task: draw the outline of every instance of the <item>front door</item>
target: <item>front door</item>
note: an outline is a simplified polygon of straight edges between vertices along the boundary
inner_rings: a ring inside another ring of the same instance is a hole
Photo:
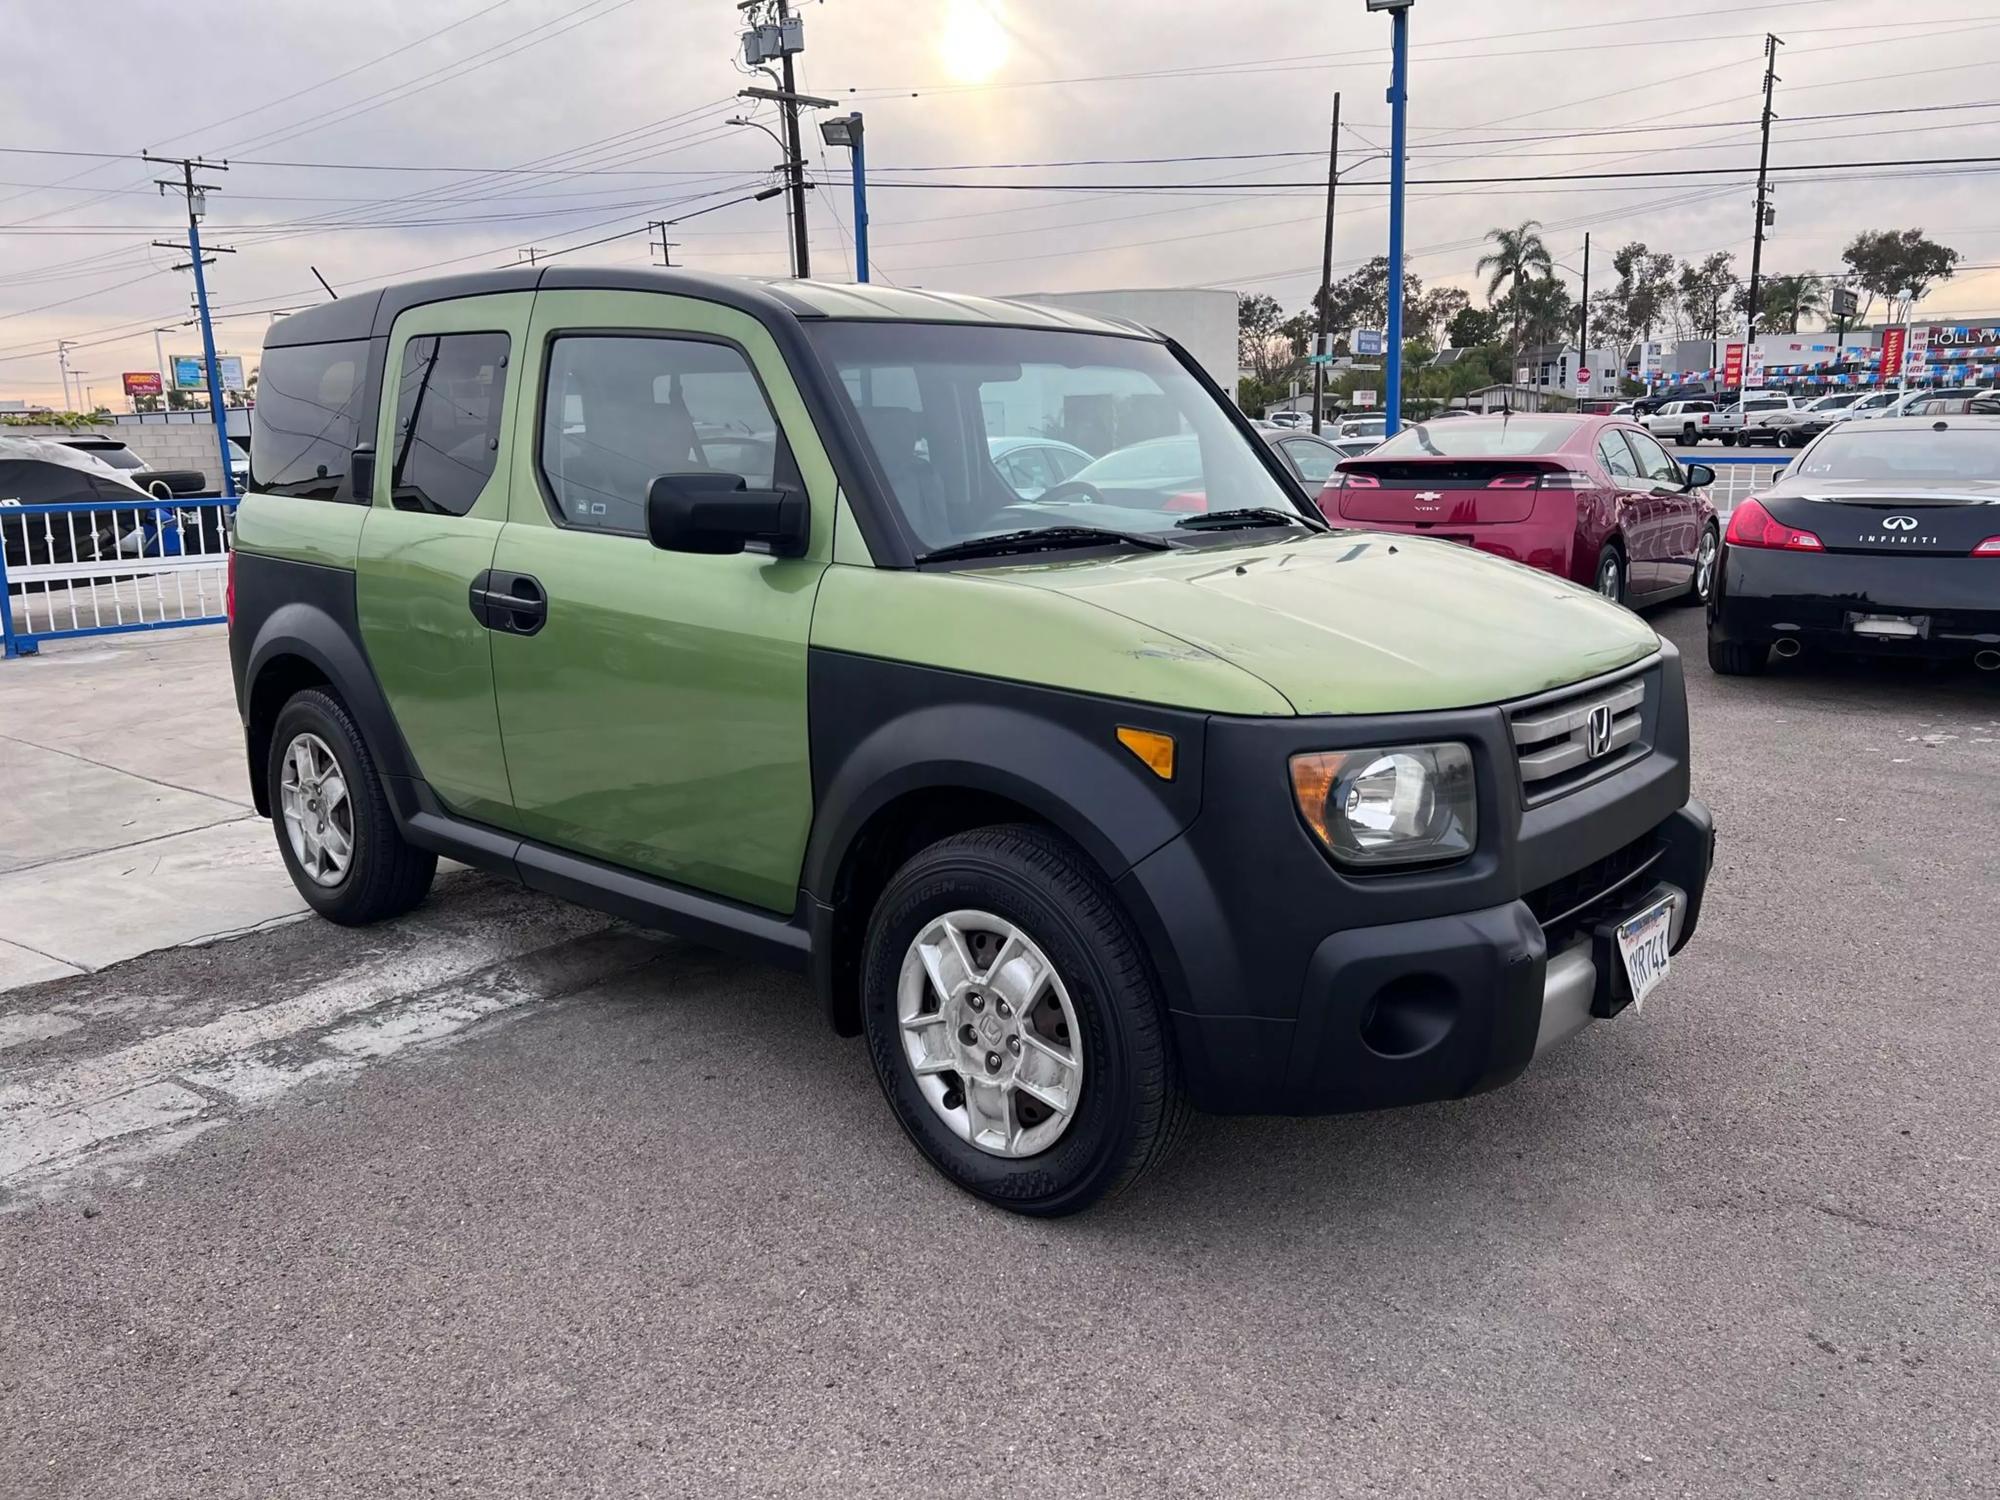
[[[654,292],[542,291],[536,302],[529,344],[542,389],[516,413],[512,505],[490,567],[510,587],[533,588],[546,603],[538,619],[509,620],[502,609],[491,636],[500,722],[514,796],[509,825],[527,837],[739,901],[783,912],[793,910],[812,807],[806,704],[807,641],[815,591],[833,544],[834,476],[780,353],[754,317],[713,304]],[[699,471],[739,475],[751,489],[802,479],[811,499],[811,540],[805,557],[781,560],[762,550],[709,556],[657,550],[645,536],[645,497],[656,476]]]
[[[1651,593],[1685,589],[1691,581],[1694,562],[1694,547],[1691,539],[1683,546],[1682,537],[1694,512],[1694,503],[1684,486],[1684,473],[1676,459],[1648,434],[1632,430],[1626,434],[1632,443],[1643,476],[1651,491],[1643,540],[1644,570],[1642,583],[1638,561],[1634,566],[1634,593]]]
[[[488,568],[507,513],[513,424],[507,417],[521,397],[524,348],[533,293],[519,291],[416,307],[398,317],[390,333],[378,430],[373,505],[361,531],[356,573],[358,624],[370,661],[422,776],[448,807],[478,821],[499,822],[511,801],[494,698],[491,636],[471,608],[471,589]]]

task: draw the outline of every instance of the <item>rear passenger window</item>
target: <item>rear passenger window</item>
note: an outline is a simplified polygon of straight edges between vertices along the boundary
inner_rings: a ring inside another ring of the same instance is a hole
[[[541,469],[560,521],[575,528],[644,535],[646,499],[653,480],[667,474],[718,473],[739,475],[747,488],[769,489],[781,460],[777,422],[744,355],[731,345],[686,338],[606,335],[557,338],[551,353],[542,417]]]
[[[367,339],[320,344],[266,349],[262,358],[252,422],[250,489],[257,492],[316,499],[344,498],[350,454],[356,443],[368,349]]]
[[[509,348],[509,335],[495,332],[418,336],[406,343],[399,380],[390,497],[397,509],[460,516],[470,511],[495,470]]]

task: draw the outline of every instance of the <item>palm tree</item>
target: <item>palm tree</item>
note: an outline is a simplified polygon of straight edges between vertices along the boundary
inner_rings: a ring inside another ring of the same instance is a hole
[[[1521,346],[1521,312],[1519,288],[1530,272],[1539,270],[1544,279],[1553,276],[1552,258],[1539,233],[1539,221],[1527,220],[1515,228],[1497,227],[1489,231],[1487,238],[1495,244],[1496,250],[1478,260],[1475,271],[1489,274],[1486,290],[1490,302],[1497,302],[1502,287],[1508,287],[1514,295],[1513,351],[1517,359]]]
[[[1809,318],[1824,320],[1827,306],[1825,290],[1819,279],[1808,275],[1789,275],[1771,277],[1762,290],[1759,322],[1774,331],[1781,323],[1787,332],[1797,332],[1800,321]]]

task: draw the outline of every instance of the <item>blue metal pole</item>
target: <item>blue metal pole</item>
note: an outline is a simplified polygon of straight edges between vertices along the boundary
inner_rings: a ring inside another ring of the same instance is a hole
[[[189,224],[189,242],[197,299],[197,308],[203,343],[208,390],[221,461],[220,494],[233,499],[236,495],[231,464],[231,449],[227,435],[227,419],[206,291],[197,221],[191,212]]]
[[[853,116],[851,149],[856,270],[856,280],[861,283],[869,282],[868,213],[866,193],[864,132],[862,115],[857,111]]]
[[[1391,108],[1389,262],[1386,354],[1387,370],[1385,414],[1385,436],[1394,436],[1399,429],[1402,399],[1405,168],[1408,40],[1408,7],[1392,11],[1393,40],[1392,79],[1387,98]]]

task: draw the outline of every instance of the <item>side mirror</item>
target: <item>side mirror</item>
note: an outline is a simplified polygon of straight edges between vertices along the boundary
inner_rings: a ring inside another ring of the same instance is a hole
[[[374,485],[374,469],[375,451],[372,445],[363,445],[352,450],[350,454],[349,471],[353,498],[357,503],[372,503]]]
[[[806,494],[790,487],[750,490],[740,475],[704,472],[661,475],[650,483],[647,504],[647,534],[653,545],[664,550],[713,555],[739,554],[750,541],[766,542],[777,556],[800,556],[807,545],[809,520]]]
[[[1716,480],[1716,473],[1712,466],[1698,463],[1691,463],[1684,466],[1684,481],[1682,489],[1688,491],[1705,488],[1714,484]]]

